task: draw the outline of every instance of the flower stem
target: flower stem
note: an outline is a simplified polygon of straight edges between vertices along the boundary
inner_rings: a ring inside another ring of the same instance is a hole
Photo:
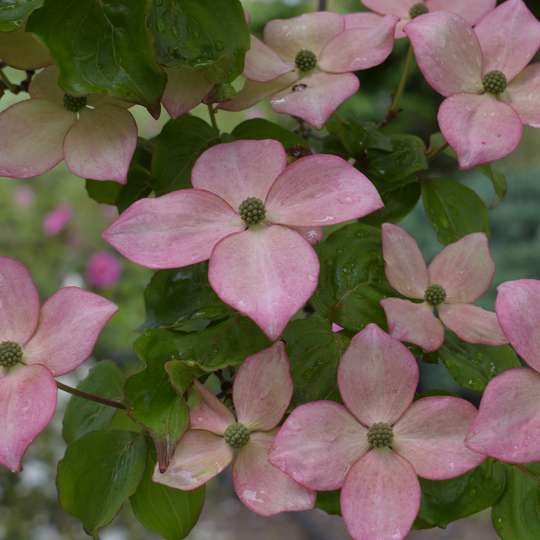
[[[3,71],[2,67],[0,67],[0,79],[10,91],[16,94],[20,91],[18,86],[13,84],[8,78]]]
[[[319,0],[318,5],[318,11],[325,11],[327,6],[325,5],[327,4],[326,0]]]
[[[449,146],[449,142],[446,142],[439,147],[429,151],[426,153],[426,157],[428,161],[431,161],[440,154]]]
[[[126,406],[122,403],[117,402],[78,390],[63,384],[62,382],[56,381],[57,386],[59,389],[76,396],[92,401],[116,408],[125,410]]]
[[[213,128],[217,135],[218,136],[220,136],[220,132],[217,124],[214,111],[212,107],[212,105],[208,105],[208,107],[210,118]]]
[[[396,112],[399,108],[400,104],[404,91],[410,68],[414,56],[414,52],[411,43],[408,50],[405,64],[400,81],[396,95],[390,108],[389,112]]]

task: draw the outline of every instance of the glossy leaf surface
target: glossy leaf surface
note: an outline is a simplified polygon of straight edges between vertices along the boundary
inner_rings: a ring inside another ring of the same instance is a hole
[[[235,127],[231,134],[238,139],[255,140],[273,139],[278,140],[286,148],[293,146],[300,145],[306,148],[310,147],[303,138],[277,124],[261,118],[256,118],[247,120]]]
[[[28,17],[33,10],[42,6],[43,4],[43,0],[7,0],[0,3],[0,32],[10,32],[19,28]]]

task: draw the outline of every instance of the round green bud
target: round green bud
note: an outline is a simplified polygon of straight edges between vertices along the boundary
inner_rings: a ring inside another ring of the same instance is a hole
[[[387,424],[383,422],[379,422],[372,425],[367,434],[367,438],[369,443],[374,447],[381,448],[390,446],[393,440],[394,435],[392,427]]]
[[[421,15],[428,13],[429,11],[428,7],[422,2],[420,2],[415,4],[411,7],[409,11],[409,15],[410,19],[413,19]]]
[[[0,343],[0,366],[5,368],[9,368],[22,360],[23,352],[22,346],[16,342],[10,341],[5,341]]]
[[[317,59],[315,54],[311,50],[305,49],[301,49],[297,54],[295,58],[295,64],[297,68],[301,71],[305,72],[313,69],[316,67]]]
[[[82,109],[86,105],[87,99],[86,97],[77,97],[71,96],[65,93],[63,99],[63,104],[66,109],[71,112],[75,113]]]
[[[265,219],[266,215],[266,209],[264,203],[259,199],[255,197],[249,197],[242,202],[239,208],[239,213],[241,218],[249,225],[257,224]]]
[[[492,70],[485,75],[482,80],[482,84],[485,91],[498,95],[505,91],[507,84],[507,79],[505,75],[501,71],[497,70]]]
[[[425,292],[424,297],[427,302],[435,306],[442,304],[445,300],[447,296],[446,292],[442,286],[437,284],[429,285]]]
[[[241,449],[247,444],[250,439],[250,435],[249,431],[246,426],[240,423],[236,422],[227,427],[224,433],[224,438],[228,445],[236,449]]]

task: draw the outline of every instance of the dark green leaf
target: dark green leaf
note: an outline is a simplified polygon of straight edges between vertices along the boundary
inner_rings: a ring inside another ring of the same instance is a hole
[[[146,313],[146,320],[138,330],[149,328],[178,328],[199,319],[216,320],[226,317],[235,310],[221,301],[210,285],[208,279],[208,261],[177,269],[170,269],[158,271],[153,277],[144,294]]]
[[[274,123],[264,119],[258,118],[254,118],[243,122],[234,128],[231,134],[238,139],[255,140],[273,139],[279,141],[286,148],[293,146],[300,145],[306,148],[310,148],[307,142],[300,136]]]
[[[315,507],[320,509],[324,511],[329,514],[337,515],[341,516],[340,498],[341,494],[341,489],[327,492],[317,492],[317,495]]]
[[[410,135],[393,135],[388,137],[393,147],[393,152],[388,152],[383,150],[373,149],[368,152],[367,158],[363,161],[358,163],[358,166],[362,172],[388,182],[396,182],[420,170],[424,170],[428,169],[428,163],[426,157],[426,150],[423,141],[417,137]]]
[[[124,185],[111,181],[104,181],[86,180],[86,188],[90,197],[100,203],[104,203],[113,205],[117,205],[120,213],[126,210],[133,202],[149,195],[152,191],[147,182],[150,176],[151,164],[153,149],[152,144],[139,137],[134,154],[131,160],[127,178],[127,183]]]
[[[160,114],[160,101],[166,82],[166,75],[153,58],[154,51],[152,33],[145,28],[145,20],[149,12],[151,0],[99,0],[45,0],[43,8],[37,10],[30,16],[26,28],[49,52],[54,62],[61,70],[59,84],[67,94],[78,96],[89,94],[100,94],[141,104],[157,119]]]
[[[25,21],[33,10],[42,6],[43,4],[43,0],[0,0],[0,32],[11,32],[21,27],[21,26]]]
[[[327,154],[336,155],[346,160],[350,157],[347,151],[343,145],[339,137],[333,135],[329,135],[322,138],[321,143],[320,153]]]
[[[492,514],[493,523],[497,533],[503,540],[538,540],[540,536],[539,480],[523,471],[519,466],[505,463],[506,479],[506,488],[502,496],[497,503],[493,505]],[[530,464],[523,467],[530,470]]]
[[[250,47],[250,37],[241,3],[237,0],[184,0],[180,3],[176,0],[164,0],[153,2],[147,26],[152,30],[155,39],[156,53],[156,60],[163,65],[171,67],[190,66],[198,70],[203,70],[227,54],[233,60],[226,79],[230,83],[244,70],[244,54]]]
[[[497,197],[496,201],[491,207],[492,210],[494,208],[504,200],[506,194],[507,188],[507,184],[506,179],[504,175],[501,171],[496,169],[491,163],[477,165],[474,169],[480,172],[491,180]]]
[[[403,219],[415,208],[420,196],[421,191],[419,182],[415,174],[398,183],[389,184],[374,179],[372,182],[379,192],[385,206],[383,210],[378,210],[362,218],[359,222],[378,227],[385,223],[397,223]]]
[[[135,491],[145,470],[147,446],[145,437],[141,434],[128,431],[102,430],[88,433],[68,446],[64,457],[58,465],[57,487],[61,506],[72,515],[77,517],[82,521],[85,531],[91,535],[96,531],[110,523],[120,510],[126,498],[131,496]]]
[[[154,153],[152,164],[152,175],[149,181],[150,186],[155,190],[157,196],[181,189],[191,188],[191,171],[196,160],[205,150],[218,143],[219,139],[211,126],[199,118],[192,116],[182,116],[175,120],[170,120],[164,127],[159,135],[153,139]]]
[[[509,369],[521,366],[518,357],[511,347],[507,345],[498,347],[483,345],[468,344],[461,340],[451,331],[447,330],[444,343],[438,350],[438,354],[456,381],[463,387],[474,390],[482,394],[489,381],[499,374]]]
[[[382,254],[381,230],[374,227],[355,223],[341,228],[333,233],[324,241],[314,246],[320,261],[321,267],[318,286],[310,301],[314,309],[324,318],[352,332],[359,332],[368,324],[373,322],[383,329],[387,329],[386,316],[379,302],[382,298],[398,295],[388,283],[385,275]]]
[[[128,415],[137,423],[148,429],[155,443],[161,470],[166,471],[178,442],[188,427],[189,423],[189,413],[186,402],[177,392],[173,386],[165,369],[165,363],[171,359],[154,352],[160,347],[161,341],[156,335],[145,341],[136,340],[134,344],[135,351],[141,360],[147,365],[142,371],[129,377],[125,386],[125,395]]]
[[[340,359],[350,343],[350,339],[341,332],[337,333],[332,332],[331,323],[315,316],[305,319],[299,319],[291,322],[286,328],[282,336],[286,344],[286,349],[290,362],[291,375],[294,382],[294,391],[292,403],[295,407],[303,403],[324,399],[328,399],[337,388],[337,370]]]
[[[411,530],[420,530],[434,528],[434,525],[432,525],[418,516],[417,516],[411,528]]]
[[[362,157],[368,149],[375,148],[389,152],[393,152],[394,148],[390,139],[377,131],[373,129],[376,123],[365,121],[353,114],[349,114],[343,121],[340,134],[341,141],[351,157],[358,159]]]
[[[472,470],[456,478],[440,481],[427,480],[423,478],[419,478],[422,493],[419,517],[431,524],[445,529],[449,523],[473,514],[490,507],[501,497],[506,480],[503,466],[499,461],[489,458],[488,460]]]
[[[271,342],[265,337],[262,331],[253,321],[246,317],[235,314],[224,321],[213,325],[203,330],[188,333],[179,331],[165,330],[148,330],[134,343],[138,354],[145,355],[151,354],[159,359],[160,364],[172,360],[191,362],[191,367],[196,367],[199,363],[207,372],[222,369],[227,366],[241,364],[245,358],[270,346]]]
[[[440,242],[445,245],[456,241],[468,234],[475,232],[484,232],[489,236],[489,212],[482,200],[474,191],[456,181],[441,179],[426,179],[421,182],[422,196],[427,216]]]
[[[63,420],[63,437],[69,445],[90,431],[104,429],[108,427],[116,413],[117,409],[85,399],[73,395],[70,399]],[[124,392],[125,377],[119,367],[114,363],[108,360],[104,360],[97,363],[90,371],[87,377],[76,386],[78,390],[114,401],[118,401],[123,398]]]
[[[157,459],[155,448],[149,442],[148,447],[148,454],[146,471],[135,493],[130,499],[131,505],[135,516],[144,526],[169,540],[180,540],[186,537],[198,520],[205,500],[205,485],[191,491],[184,491],[153,482],[152,477]]]

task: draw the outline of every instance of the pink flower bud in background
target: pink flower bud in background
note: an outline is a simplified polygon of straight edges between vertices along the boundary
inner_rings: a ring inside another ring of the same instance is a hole
[[[35,193],[32,187],[26,185],[22,185],[17,187],[15,191],[15,200],[17,204],[24,207],[28,207],[32,205],[35,199]]]
[[[86,274],[89,284],[95,288],[105,288],[114,286],[118,281],[122,274],[122,266],[117,257],[106,251],[99,251],[94,253],[87,263],[86,268]]]
[[[258,118],[267,119],[267,115],[263,109],[257,108],[253,108],[247,112],[245,116],[246,120],[249,119],[254,119]]]
[[[47,236],[53,236],[59,233],[67,224],[71,219],[73,215],[73,209],[71,205],[60,205],[47,215],[42,225],[42,232]]]

